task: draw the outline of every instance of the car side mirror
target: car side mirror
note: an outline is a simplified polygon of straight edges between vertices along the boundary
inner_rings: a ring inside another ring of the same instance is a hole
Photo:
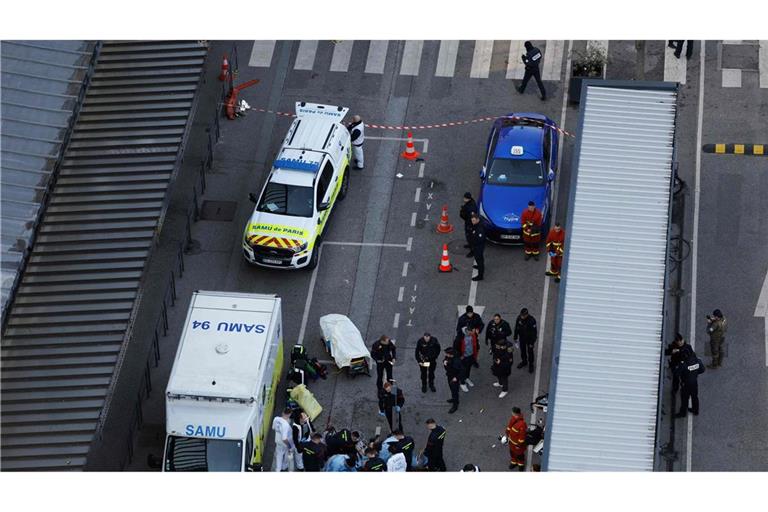
[[[480,172],[480,178],[483,179],[485,178],[486,170],[486,166],[483,166]]]
[[[550,182],[554,181],[555,177],[555,175],[554,171],[550,169],[548,175],[548,179]]]
[[[318,204],[318,211],[323,211],[327,210],[330,206],[330,203],[326,202],[325,202]]]
[[[254,203],[255,205],[258,201],[258,200],[254,193],[250,192],[252,193],[249,193],[249,197],[250,201]]]

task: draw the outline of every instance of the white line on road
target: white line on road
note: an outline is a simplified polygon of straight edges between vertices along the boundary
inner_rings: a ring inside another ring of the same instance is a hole
[[[365,70],[365,73],[379,74],[383,74],[385,65],[389,41],[387,40],[373,40],[375,41],[370,41],[368,53]]]
[[[330,67],[330,71],[335,72],[347,72],[349,65],[354,41],[350,40],[344,40],[335,44],[331,63]]]
[[[470,78],[488,78],[490,69],[494,40],[476,40],[475,45],[470,73]]]
[[[510,41],[510,48],[508,58],[506,77],[508,79],[522,79],[524,75],[524,65],[520,56],[525,53],[524,46],[524,41]]]
[[[764,317],[765,323],[765,329],[764,333],[765,337],[766,366],[768,367],[768,273],[767,271],[756,306],[754,314],[755,317]]]
[[[407,261],[403,263],[402,277],[406,277],[407,276],[409,263]]]
[[[478,283],[478,281],[471,281],[470,286],[468,297],[468,305],[474,306],[476,302]],[[475,274],[475,269],[473,269],[473,277]]]
[[[318,46],[318,40],[302,40],[300,42],[296,57],[296,61],[294,67],[297,70],[312,70]]]
[[[742,70],[740,69],[722,68],[722,82],[721,84],[723,88],[741,88],[742,84]]]
[[[459,45],[459,40],[444,41],[446,40],[442,41],[441,40],[437,61],[435,76],[442,77],[453,77],[455,70],[456,61]]]
[[[691,247],[692,280],[691,285],[691,305],[689,343],[694,352],[696,348],[695,339],[697,288],[698,244],[700,197],[701,151],[697,150],[695,160],[694,210],[693,229]],[[699,93],[696,148],[701,148],[702,139],[704,100],[705,54],[705,41],[700,41]],[[687,418],[687,430],[685,468],[686,473],[692,471],[691,463],[692,455],[693,416],[689,414]]]
[[[260,40],[254,42],[249,62],[249,66],[254,67],[270,67],[271,65],[273,55],[276,42],[275,40]]]
[[[682,57],[678,58],[674,56],[675,49],[665,46],[664,61],[664,81],[675,82],[682,84],[686,84],[686,73],[688,60]]]
[[[559,81],[561,76],[563,54],[564,52],[565,41],[561,40],[547,40],[546,43],[545,52],[543,56],[542,75],[542,80]]]
[[[403,248],[408,248],[407,244],[378,243],[352,242],[330,241],[322,241],[323,245],[362,246],[388,247]]]
[[[415,196],[414,201],[417,203],[421,202],[420,201],[421,189],[420,187],[417,187],[415,191]]]
[[[306,300],[299,334],[296,344],[303,345],[304,337],[314,291],[318,270],[320,266],[322,254],[323,244],[318,247],[318,259],[316,267],[313,269]]]
[[[396,313],[394,316],[393,324],[393,328],[398,328],[399,325],[400,313]]]
[[[423,141],[423,144],[422,153],[427,153],[428,151],[429,139],[414,139],[414,141],[420,140],[418,141]]]
[[[424,174],[424,170],[425,164],[424,162],[421,162],[419,166],[418,176],[419,178],[423,178]]]
[[[759,88],[768,88],[768,40],[762,40],[758,42],[759,46],[759,54],[758,58],[759,64]]]
[[[404,293],[404,286],[399,287],[398,297],[397,301],[399,302],[401,302],[403,301]]]
[[[366,134],[365,138],[368,139],[374,140],[395,141],[408,141],[407,137],[390,137],[368,136]],[[414,138],[413,141],[416,142],[423,142],[425,148],[426,148],[428,143],[428,139],[420,139]],[[426,152],[426,149],[424,149],[423,152]]]
[[[541,328],[537,349],[533,392],[532,403],[539,395],[540,386],[544,337],[546,329],[546,320],[548,304],[548,298],[550,283],[550,277],[545,277],[541,314],[539,318],[539,324]],[[559,124],[564,130],[566,120],[567,106],[567,95],[568,91],[565,87],[563,91],[561,114]],[[553,205],[551,213],[551,218],[556,220],[557,206],[557,200],[561,183],[560,177],[558,176],[553,198]],[[565,76],[568,77],[570,73],[572,54],[573,40],[568,42],[566,62]],[[564,145],[562,145],[558,157],[558,164],[557,169],[560,170],[562,162],[564,150]],[[532,447],[529,447],[527,461],[527,469],[530,469],[530,465],[532,460]],[[537,419],[537,408],[532,413],[530,424],[535,424]],[[550,264],[548,260],[545,264],[548,269]]]
[[[418,41],[410,40],[405,42],[402,59],[400,73],[402,75],[417,76],[419,72],[421,58],[423,46],[423,41],[419,40]]]
[[[412,248],[413,237],[409,237],[407,241],[406,247],[406,251],[409,252],[413,249]]]
[[[415,228],[417,216],[417,212],[413,212],[411,217],[411,221],[410,226]]]

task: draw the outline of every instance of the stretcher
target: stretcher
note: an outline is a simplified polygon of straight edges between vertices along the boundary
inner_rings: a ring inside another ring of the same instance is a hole
[[[323,336],[322,338],[324,346],[339,369],[347,368],[349,375],[353,377],[360,374],[370,375],[370,369],[372,365],[372,358],[358,329],[347,316],[336,314],[329,314],[320,318],[320,325]]]

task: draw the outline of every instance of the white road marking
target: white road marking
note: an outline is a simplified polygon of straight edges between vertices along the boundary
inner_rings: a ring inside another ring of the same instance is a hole
[[[416,212],[413,212],[411,217],[411,221],[410,225],[411,227],[415,227],[416,224],[417,214]]]
[[[312,70],[318,46],[318,40],[302,40],[300,42],[294,67],[295,70]]]
[[[408,141],[407,137],[390,137],[370,136],[366,135],[364,138],[374,140],[397,141]],[[423,139],[413,138],[413,142],[423,142],[426,148],[427,144],[428,139]],[[422,152],[426,152],[426,149],[424,151]]]
[[[423,178],[424,174],[424,170],[425,164],[424,162],[421,162],[419,166],[418,176],[419,178]]]
[[[767,271],[756,306],[754,314],[755,317],[764,317],[765,323],[765,329],[764,333],[765,337],[766,365],[768,368],[768,273]]]
[[[687,59],[681,54],[680,58],[675,57],[674,54],[675,50],[665,45],[664,64],[664,81],[675,82],[682,84],[686,84]]]
[[[404,297],[404,288],[402,285],[399,289],[398,296],[397,302],[402,302]]]
[[[510,41],[510,48],[508,58],[506,77],[508,79],[522,79],[524,75],[524,66],[521,57],[525,52],[524,45],[524,41]]]
[[[406,247],[406,251],[409,252],[413,249],[412,248],[413,237],[409,237],[407,241]]]
[[[276,40],[259,40],[254,42],[248,65],[252,67],[270,67],[276,43]]]
[[[370,42],[366,64],[365,73],[382,74],[384,70],[389,41],[387,40],[376,40]]]
[[[470,78],[488,78],[490,69],[494,40],[476,40],[475,45],[470,73]]]
[[[412,139],[415,141],[422,141],[423,143],[422,153],[428,153],[429,139]]]
[[[607,74],[607,62],[609,42],[608,40],[589,40],[587,43],[587,48],[599,48],[603,50],[606,62],[603,68],[603,78],[606,78]]]
[[[353,44],[353,40],[345,40],[335,44],[331,63],[330,67],[330,71],[335,72],[346,72],[348,69],[352,52]]]
[[[420,202],[421,187],[417,187],[415,192],[415,196],[414,200],[416,203]]]
[[[357,246],[366,246],[385,247],[404,248],[408,248],[407,244],[380,243],[351,242],[331,241],[322,241],[323,245],[334,245]]]
[[[393,328],[398,328],[399,325],[400,313],[396,313],[394,316],[393,324]]]
[[[742,70],[738,69],[722,68],[722,88],[740,88],[742,85]]]
[[[417,76],[419,72],[423,46],[423,41],[419,40],[417,41],[411,40],[405,42],[401,64],[400,75]]]
[[[542,310],[539,318],[540,334],[537,344],[537,349],[534,382],[533,394],[531,403],[540,395],[540,388],[543,347],[548,304],[548,299],[550,284],[550,279],[547,275],[545,279],[542,303]],[[561,114],[559,122],[560,127],[565,127],[567,108],[567,88],[564,88],[562,99]],[[557,209],[557,199],[559,192],[561,181],[562,181],[558,175],[553,198],[553,204],[551,214],[551,219],[556,219]],[[566,77],[570,76],[573,41],[568,41],[565,75]],[[561,144],[560,151],[558,157],[558,163],[557,170],[561,169],[564,150],[564,144]],[[532,460],[532,451],[533,447],[529,447],[527,461],[527,469],[530,469],[530,465]],[[537,408],[532,412],[530,424],[535,424],[537,419]],[[550,263],[548,260],[545,264],[546,269],[550,267]]]
[[[474,306],[476,300],[478,284],[478,281],[470,281],[470,288],[468,298],[468,304]],[[475,274],[476,274],[473,268],[473,278]]]
[[[759,88],[768,88],[768,40],[762,40],[758,42],[759,46]]]
[[[442,77],[453,77],[455,71],[455,67],[459,44],[459,40],[453,40],[449,41],[441,41],[438,56],[435,76]]]
[[[406,277],[407,276],[409,263],[407,261],[403,263],[402,277]]]
[[[546,80],[559,81],[561,76],[562,63],[565,41],[559,40],[547,40],[546,43],[545,52],[543,56],[542,75],[542,80]]]
[[[689,342],[692,349],[696,350],[695,327],[697,318],[696,314],[697,288],[698,244],[700,201],[701,151],[696,151],[695,164],[694,209],[693,229],[691,245],[692,264],[691,305]],[[701,41],[699,80],[699,94],[697,128],[696,148],[701,148],[702,136],[704,101],[705,52],[705,41]],[[685,469],[688,472],[692,471],[691,463],[692,453],[693,416],[688,415]]]
[[[303,342],[310,309],[317,277],[318,270],[320,266],[322,254],[323,244],[318,247],[318,259],[316,267],[313,269],[306,300],[305,303],[300,330],[296,344],[303,345]]]

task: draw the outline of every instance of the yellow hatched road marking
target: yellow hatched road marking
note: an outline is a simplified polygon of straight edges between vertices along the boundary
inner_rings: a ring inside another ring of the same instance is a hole
[[[734,153],[737,154],[744,154],[744,150],[745,148],[744,144],[734,144]]]
[[[715,152],[718,153],[725,153],[725,144],[716,144],[715,147]]]
[[[761,144],[757,145],[754,145],[753,148],[753,154],[756,155],[763,155],[764,153],[764,146]]]

